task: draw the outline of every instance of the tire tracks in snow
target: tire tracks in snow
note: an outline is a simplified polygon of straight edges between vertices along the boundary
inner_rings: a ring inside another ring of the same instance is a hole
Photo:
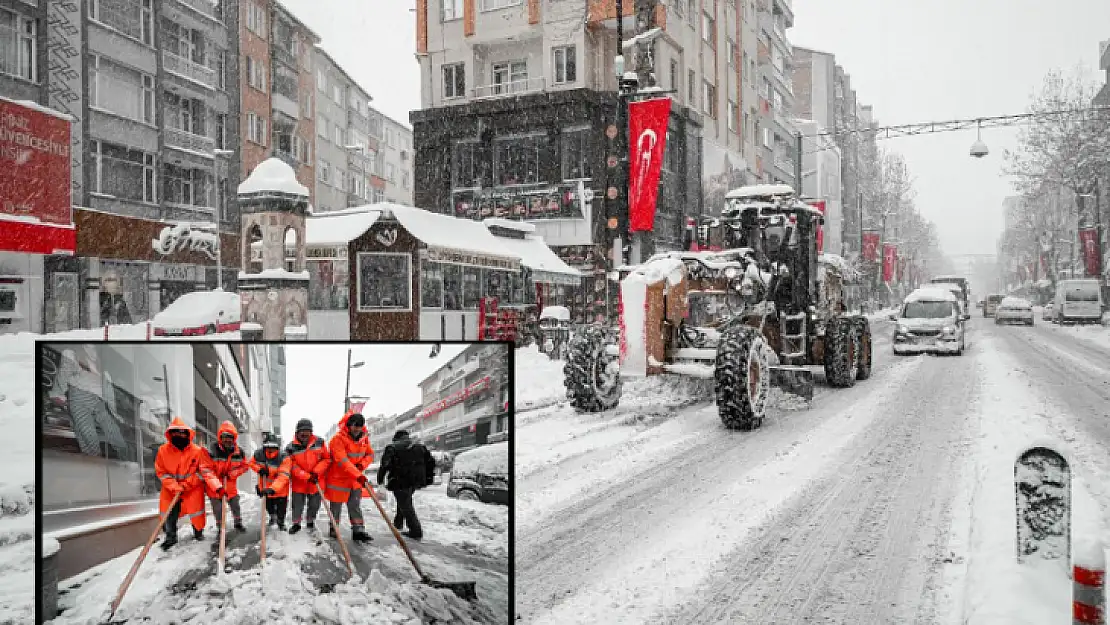
[[[682,589],[700,581],[706,565],[691,551],[710,549],[709,558],[729,550],[712,542],[734,543],[821,468],[814,459],[834,456],[838,438],[841,446],[880,416],[857,405],[889,409],[899,403],[897,388],[925,363],[923,359],[887,359],[879,351],[872,380],[859,383],[855,388],[821,392],[812,409],[774,415],[756,432],[728,432],[721,426],[712,406],[687,411],[683,418],[695,420],[704,433],[692,446],[671,450],[670,455],[639,471],[621,473],[558,513],[518,529],[516,567],[518,620],[522,622],[577,622],[635,623],[649,621],[659,605],[680,600]]]
[[[921,365],[911,382],[877,407],[882,411],[870,428],[841,451],[834,465],[763,526],[751,541],[723,559],[728,562],[711,575],[712,582],[694,600],[674,611],[667,623],[787,623],[810,622],[839,623],[934,623],[934,598],[946,552],[953,485],[947,480],[961,465],[959,450],[969,448],[972,439],[965,406],[979,390],[972,349],[962,357],[940,358],[918,355]]]

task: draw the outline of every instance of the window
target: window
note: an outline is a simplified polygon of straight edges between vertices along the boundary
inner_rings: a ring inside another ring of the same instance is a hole
[[[566,46],[553,49],[554,81],[557,84],[572,83],[576,81],[576,51],[575,46]]]
[[[309,273],[310,279],[308,283],[309,310],[340,310],[347,311],[349,307],[348,272],[348,263],[346,259],[317,259],[311,258],[306,260],[306,269]]]
[[[91,0],[88,4],[89,10],[89,18],[103,25],[122,33],[147,45],[153,45],[153,23],[152,0]]]
[[[480,144],[473,141],[459,141],[454,144],[452,163],[452,188],[478,188],[483,186],[480,165],[483,160],[479,158]]]
[[[263,8],[254,2],[247,1],[247,14],[246,18],[247,28],[256,35],[264,39],[267,38],[267,17]]]
[[[247,139],[257,144],[264,146],[268,145],[267,120],[252,112],[247,114]]]
[[[715,86],[706,81],[703,84],[703,109],[707,116],[713,119],[717,119],[717,99]]]
[[[696,84],[697,84],[695,71],[691,69],[692,70],[688,70],[688,80],[687,84],[688,88],[688,105],[695,108],[697,99]]]
[[[226,133],[227,121],[227,116],[224,114],[217,114],[216,119],[215,140],[217,149],[226,149],[227,147]]]
[[[311,142],[306,141],[297,135],[293,135],[293,153],[298,162],[308,164],[312,162]]]
[[[445,22],[460,19],[463,17],[463,0],[442,0],[441,21]]]
[[[588,127],[564,132],[562,136],[561,154],[562,158],[562,176],[563,180],[587,179],[592,177],[589,148],[590,142],[590,131]]]
[[[320,159],[317,166],[317,172],[318,180],[325,183],[330,184],[331,180],[331,174],[330,165],[328,161]]]
[[[334,126],[334,140],[336,145],[343,148],[346,144],[344,138],[344,129],[338,124]]]
[[[670,88],[678,94],[681,90],[681,86],[679,82],[679,64],[677,60],[673,59],[670,62]]]
[[[738,106],[733,100],[729,100],[728,105],[728,129],[735,132],[737,128]]]
[[[684,1],[680,0],[675,2],[670,3],[675,13],[678,17],[682,18],[684,14],[684,9],[683,2]]]
[[[329,137],[328,128],[328,122],[327,118],[322,115],[318,115],[317,118],[316,125],[319,137],[326,139]]]
[[[218,88],[222,90],[226,88],[226,51],[220,50],[217,59],[217,69],[216,67],[218,82]]]
[[[687,12],[691,19],[690,18],[691,23],[696,27],[697,4],[697,0],[686,0],[687,8]],[[682,1],[683,0],[677,0],[676,4]]]
[[[156,202],[156,179],[154,155],[137,150],[93,140],[91,144],[91,151],[94,164],[94,178],[91,185],[94,192],[126,200],[152,203]]]
[[[515,6],[519,6],[523,4],[523,0],[481,0],[481,11],[490,11]]]
[[[402,177],[402,188],[407,190],[410,186],[410,176],[408,172],[403,172]]]
[[[476,267],[462,266],[462,283],[463,309],[468,310],[473,310],[478,308],[478,304],[481,297],[481,269]]]
[[[387,165],[387,175],[386,177],[389,182],[395,182],[395,166],[391,163]]]
[[[90,55],[90,94],[92,107],[134,120],[151,124],[155,123],[154,112],[154,77],[112,62],[98,55]]]
[[[547,133],[520,137],[502,138],[494,139],[494,155],[495,185],[505,185],[534,184],[542,181],[540,166],[541,155],[549,150]]]
[[[317,70],[317,89],[322,92],[326,93],[327,89],[327,80],[326,73],[322,70]]]
[[[738,51],[735,41],[731,37],[727,39],[727,63],[729,67],[735,67],[737,61]]]
[[[441,263],[422,261],[421,290],[421,308],[443,308],[443,273],[444,265]]]
[[[334,186],[338,189],[346,191],[348,187],[347,176],[346,172],[337,168],[335,172],[335,182]]]
[[[186,206],[205,207],[210,207],[209,195],[211,188],[211,179],[206,173],[200,170],[182,168],[166,164],[163,173],[163,199],[168,203]]]
[[[265,92],[267,79],[266,72],[265,63],[247,55],[246,60],[248,80],[248,84],[252,87],[261,91]]]
[[[443,308],[446,310],[462,310],[462,267],[458,265],[448,264],[442,264],[443,294]]]
[[[0,73],[9,75],[33,82],[37,82],[37,41],[36,34],[37,28],[35,20],[7,10],[0,10]]]
[[[335,103],[339,104],[343,104],[344,100],[343,93],[343,86],[339,84],[333,84],[332,91],[332,98]]]
[[[716,25],[714,16],[708,13],[703,13],[702,28],[702,39],[712,47],[715,47],[716,35]]]
[[[442,69],[443,73],[444,95],[444,99],[459,98],[465,96],[465,64],[461,63],[444,65]]]
[[[302,94],[302,117],[306,119],[313,119],[313,100],[311,91],[307,91]]]
[[[409,253],[382,253],[360,252],[357,256],[357,276],[358,308],[360,312],[379,310],[411,310],[412,272],[411,262],[412,258]]]
[[[494,87],[494,94],[513,93],[526,87],[528,78],[526,61],[517,61],[497,63],[492,65],[492,71]]]

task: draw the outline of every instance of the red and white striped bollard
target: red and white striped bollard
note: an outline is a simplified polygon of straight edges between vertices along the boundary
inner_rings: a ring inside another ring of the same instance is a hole
[[[1077,546],[1074,556],[1073,573],[1073,625],[1106,625],[1105,596],[1105,584],[1106,562],[1104,548],[1099,540],[1089,540]]]

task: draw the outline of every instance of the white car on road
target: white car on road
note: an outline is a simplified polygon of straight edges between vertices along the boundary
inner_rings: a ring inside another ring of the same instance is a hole
[[[241,310],[241,300],[238,294],[217,289],[212,291],[200,291],[184,294],[154,317],[151,323],[154,336],[194,336],[236,331],[240,330]]]
[[[971,316],[964,312],[954,293],[945,288],[928,287],[915,290],[907,296],[897,314],[892,314],[889,318],[897,323],[893,339],[893,351],[896,355],[923,353],[953,353],[961,356],[966,346],[966,325]]]
[[[1006,297],[1001,302],[995,314],[995,325],[1019,323],[1031,326],[1034,325],[1034,312],[1031,302],[1022,298]]]

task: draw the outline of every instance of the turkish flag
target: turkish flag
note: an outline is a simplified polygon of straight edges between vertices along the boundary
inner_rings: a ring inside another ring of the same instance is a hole
[[[355,413],[360,413],[367,402],[365,400],[360,402],[352,402],[350,405],[350,410]]]
[[[629,104],[630,152],[629,197],[629,232],[653,231],[660,175],[662,167],[671,102],[671,98],[658,98]]]
[[[816,233],[817,248],[818,254],[823,253],[823,225],[818,225]],[[826,214],[826,202],[822,200],[823,201],[815,201],[810,203],[810,205],[819,210],[824,218]]]
[[[883,281],[888,283],[892,281],[897,261],[897,247],[895,244],[887,243],[883,245]]]
[[[1079,230],[1079,238],[1085,261],[1087,277],[1096,277],[1100,275],[1100,266],[1101,262],[1098,246],[1098,234],[1097,229],[1092,227]]]
[[[878,248],[880,241],[880,236],[878,232],[864,232],[863,237],[863,258],[867,261],[873,262],[878,260]]]

